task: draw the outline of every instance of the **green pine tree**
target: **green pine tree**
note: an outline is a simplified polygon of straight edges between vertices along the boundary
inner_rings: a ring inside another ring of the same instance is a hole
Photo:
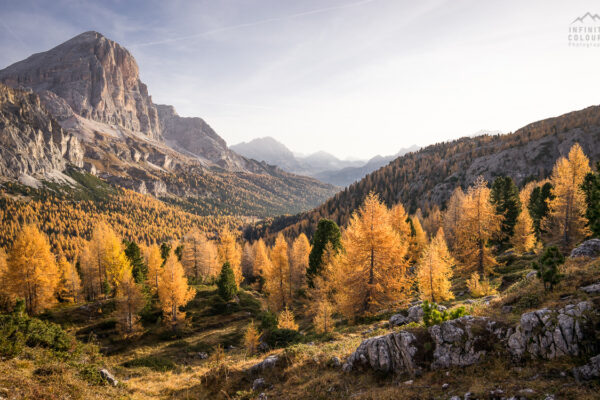
[[[321,219],[318,224],[312,243],[312,249],[309,255],[309,266],[307,270],[307,279],[309,287],[313,287],[313,278],[321,274],[323,268],[322,261],[323,254],[326,247],[327,243],[331,243],[334,251],[338,251],[341,247],[341,235],[339,227],[334,221],[326,219]]]
[[[503,176],[495,179],[492,185],[490,197],[496,209],[496,213],[504,217],[501,228],[501,237],[494,242],[504,248],[506,247],[514,233],[514,229],[518,217],[521,211],[521,204],[519,196],[519,191],[511,177]]]
[[[235,280],[235,276],[229,262],[225,262],[222,267],[219,277],[217,281],[218,291],[219,295],[224,299],[222,300],[228,301],[234,298],[238,291],[238,288]]]
[[[552,189],[552,184],[548,182],[543,185],[544,186],[534,188],[531,194],[528,207],[533,223],[536,237],[539,241],[543,232],[541,228],[541,221],[548,215],[549,211],[548,201],[553,200]]]
[[[556,285],[562,277],[557,268],[564,263],[564,257],[557,246],[551,246],[545,249],[538,262],[532,263],[533,268],[538,271],[538,276],[543,283],[545,290],[553,290],[554,285]]]
[[[147,267],[141,254],[139,246],[134,242],[129,242],[124,239],[125,249],[125,254],[132,266],[132,274],[134,278],[135,282],[139,284],[145,282],[148,271]]]
[[[600,237],[600,160],[596,165],[596,173],[591,172],[586,175],[585,180],[582,186],[585,193],[587,206],[586,216],[588,220],[588,225],[595,237]]]

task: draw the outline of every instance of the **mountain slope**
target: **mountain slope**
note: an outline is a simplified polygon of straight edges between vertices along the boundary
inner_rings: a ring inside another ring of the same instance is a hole
[[[371,191],[377,192],[387,204],[403,203],[412,214],[418,208],[427,209],[434,204],[443,205],[457,186],[467,188],[480,174],[489,181],[500,175],[510,175],[520,186],[531,179],[541,179],[549,176],[554,164],[559,157],[566,154],[574,143],[579,143],[592,162],[600,161],[600,106],[592,106],[582,110],[532,123],[510,134],[461,138],[453,141],[435,144],[396,159],[386,166],[368,175],[360,181],[346,188],[314,210],[293,216],[275,218],[246,231],[247,237],[269,236],[281,231],[293,236],[301,231],[312,234],[320,218],[331,218],[341,225],[346,225],[352,212],[361,204],[365,196]]]
[[[68,151],[61,150],[64,159],[53,163],[62,170],[69,163],[79,166],[111,183],[143,193],[148,193],[200,214],[227,214],[265,216],[298,212],[313,207],[335,193],[336,189],[314,179],[290,174],[254,160],[248,159],[230,150],[224,140],[201,118],[180,118],[172,106],[154,104],[145,85],[140,81],[137,63],[127,50],[96,32],[86,32],[46,52],[35,54],[0,71],[0,81],[13,88],[31,88],[39,97],[40,106],[39,116],[47,111],[67,134],[76,138],[83,148],[82,155],[73,164]],[[24,164],[37,166],[26,171],[22,167],[1,174],[14,179],[27,172],[41,180],[48,180],[48,168],[36,165],[33,150],[21,152]],[[27,143],[9,143],[6,151],[36,147]],[[11,107],[18,109],[22,107],[21,103],[13,102]],[[34,139],[27,135],[23,132],[20,137]]]

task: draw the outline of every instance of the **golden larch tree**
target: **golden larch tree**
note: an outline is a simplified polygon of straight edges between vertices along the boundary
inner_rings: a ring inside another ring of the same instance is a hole
[[[275,243],[270,253],[270,263],[263,267],[262,271],[264,280],[264,286],[268,296],[268,302],[270,307],[275,310],[281,310],[285,308],[289,305],[291,300],[289,287],[290,283],[289,279],[290,275],[289,273],[288,244],[282,233],[279,233],[276,238]]]
[[[123,277],[132,269],[131,263],[124,252],[124,247],[120,238],[110,228],[103,244],[104,250],[102,260],[106,274],[106,280],[113,290],[117,289],[119,284],[123,281]]]
[[[24,298],[26,309],[29,314],[37,314],[52,305],[56,301],[55,294],[59,279],[58,269],[54,256],[51,252],[48,238],[34,225],[25,225],[17,235],[8,256],[6,275],[6,280],[9,284],[9,291],[15,297]]]
[[[332,268],[332,283],[334,287],[334,296],[338,310],[348,317],[353,318],[357,316],[375,312],[391,303],[407,300],[410,294],[411,281],[408,275],[408,266],[404,257],[406,250],[397,232],[393,229],[390,219],[390,212],[374,193],[370,193],[366,198],[362,206],[353,214],[349,223],[342,236],[342,245],[343,249]]]
[[[456,253],[464,267],[469,271],[478,271],[482,277],[491,272],[497,263],[489,246],[489,241],[499,235],[501,231],[502,216],[497,214],[493,205],[490,201],[490,190],[487,186],[487,182],[480,176],[468,190],[463,200],[461,208],[461,215],[457,234]]]
[[[85,298],[90,301],[94,301],[100,296],[102,287],[102,282],[98,273],[96,258],[90,242],[85,242],[79,255],[79,261],[82,277],[82,285]]]
[[[221,265],[219,264],[219,260],[217,247],[214,241],[210,240],[203,240],[201,248],[200,269],[202,277],[208,279],[215,278],[220,272]]]
[[[564,252],[571,249],[590,233],[585,215],[587,208],[585,195],[581,187],[587,173],[591,171],[588,160],[579,144],[574,144],[570,150],[567,158],[561,157],[554,166],[551,178],[553,199],[549,201],[549,215],[541,223],[548,235],[548,240],[558,244]]]
[[[236,284],[239,286],[243,280],[243,275],[241,269],[241,248],[234,233],[225,227],[219,234],[219,242],[218,249],[219,265],[222,265],[228,261],[234,273]]]
[[[521,212],[518,217],[514,229],[514,234],[511,238],[510,241],[516,252],[522,254],[532,251],[535,247],[536,243],[533,221],[527,208],[523,207]]]
[[[426,217],[424,218],[423,223],[423,228],[426,232],[428,236],[434,236],[438,230],[441,226],[442,220],[442,215],[438,205],[436,204],[430,208],[428,213]]]
[[[145,305],[146,300],[141,290],[140,286],[136,283],[130,270],[124,273],[121,281],[117,286],[116,294],[115,298],[116,302],[116,307],[117,327],[122,336],[126,338],[135,335],[142,330],[139,314]]]
[[[245,242],[243,248],[241,261],[241,265],[242,273],[245,279],[250,280],[255,276],[253,268],[254,260],[254,251],[253,246],[249,242]]]
[[[244,346],[248,355],[251,355],[257,352],[260,342],[260,335],[253,321],[252,320],[246,329],[244,336]]]
[[[309,256],[311,249],[310,242],[304,233],[301,233],[294,241],[291,248],[290,257],[290,279],[289,277],[290,285],[290,297],[295,296],[297,292],[306,286],[306,273],[309,263]]]
[[[67,260],[65,256],[61,256],[58,261],[59,281],[57,289],[57,293],[60,300],[63,301],[75,302],[78,300],[81,289],[81,281],[78,273],[74,265]]]
[[[411,231],[411,236],[409,240],[408,256],[412,264],[416,263],[420,259],[422,252],[428,241],[427,235],[423,229],[418,216],[416,214],[410,218],[412,228]]]
[[[411,227],[408,215],[405,210],[404,206],[400,202],[391,208],[390,213],[390,218],[391,224],[393,228],[398,234],[401,241],[406,243],[410,242],[411,234]]]
[[[457,236],[459,229],[462,207],[465,195],[461,188],[457,187],[452,194],[447,204],[447,206],[442,216],[442,225],[449,249],[454,252],[456,251]]]
[[[159,284],[162,267],[163,260],[161,256],[160,248],[157,244],[153,244],[143,248],[143,255],[148,269],[147,282],[148,286],[153,289],[153,293],[158,291]]]
[[[6,253],[3,248],[0,248],[0,309],[3,310],[7,309],[12,301],[11,302],[10,288],[8,279],[7,275],[7,258]]]
[[[198,229],[192,229],[183,239],[183,248],[181,258],[181,262],[185,270],[188,277],[193,278],[196,282],[200,282],[200,278],[202,277],[201,270],[201,263],[203,244],[207,239]]]
[[[278,328],[281,329],[298,330],[298,326],[296,322],[295,323],[295,318],[293,313],[287,306],[278,314]]]
[[[317,333],[327,333],[333,331],[333,322],[332,317],[333,311],[333,307],[328,300],[321,300],[314,304],[314,313],[313,322],[315,329]]]
[[[455,264],[455,261],[449,252],[446,243],[443,230],[439,228],[436,235],[424,249],[417,267],[417,279],[420,295],[423,300],[428,300],[432,302],[446,301],[455,298],[451,291],[451,284],[450,280],[453,273],[452,268]]]
[[[271,263],[268,252],[268,249],[262,239],[260,239],[253,244],[253,270],[254,274],[264,276],[265,272],[271,269]]]
[[[185,319],[185,313],[179,310],[179,308],[186,305],[195,295],[196,291],[188,286],[183,267],[173,252],[172,252],[167,259],[161,271],[158,290],[159,299],[165,320],[174,330],[180,322]]]

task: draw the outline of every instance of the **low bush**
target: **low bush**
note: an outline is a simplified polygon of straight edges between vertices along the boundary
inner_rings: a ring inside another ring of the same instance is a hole
[[[129,368],[146,367],[158,372],[164,372],[176,369],[176,364],[169,359],[163,357],[153,356],[148,356],[131,360],[124,363],[123,362],[123,366]]]
[[[426,327],[437,325],[445,321],[451,320],[459,318],[468,314],[464,306],[461,306],[451,310],[447,310],[439,311],[437,303],[431,303],[425,300],[422,304],[422,308],[424,312],[423,320]]]
[[[296,330],[286,329],[274,329],[264,333],[262,338],[270,347],[275,348],[287,347],[287,346],[298,343],[303,340],[303,335]]]

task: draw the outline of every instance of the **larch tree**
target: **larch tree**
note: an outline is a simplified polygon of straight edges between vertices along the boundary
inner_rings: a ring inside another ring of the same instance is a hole
[[[31,314],[37,314],[52,305],[55,300],[55,294],[59,279],[58,269],[54,256],[51,252],[48,238],[36,226],[26,224],[18,234],[9,253],[7,262],[6,279],[9,284],[11,294],[15,297],[19,297],[24,299],[27,312]]]
[[[334,327],[332,317],[333,311],[333,307],[329,301],[325,299],[323,299],[314,304],[313,308],[314,310],[313,324],[317,333],[327,333],[332,331]]]
[[[551,242],[557,243],[563,252],[570,250],[590,233],[585,215],[587,209],[585,192],[582,187],[586,176],[591,170],[588,159],[579,144],[575,144],[570,150],[567,158],[561,157],[554,166],[551,178],[553,199],[549,201],[549,214],[542,222],[542,226]]]
[[[194,229],[184,236],[181,262],[185,270],[188,277],[193,278],[195,282],[199,282],[202,276],[201,265],[202,254],[204,241],[206,241],[206,237],[197,229]]]
[[[158,291],[161,272],[162,270],[163,259],[162,258],[160,249],[158,245],[152,243],[152,245],[145,247],[143,251],[145,260],[148,270],[147,278],[147,282],[148,286],[152,288],[154,293]]]
[[[263,278],[263,281],[266,274],[271,271],[272,267],[270,258],[268,253],[268,249],[263,240],[261,238],[253,244],[253,270],[254,274]],[[259,279],[258,283],[260,287],[261,282]]]
[[[247,282],[251,282],[255,279],[255,274],[253,269],[254,261],[254,251],[253,246],[249,242],[245,242],[242,250],[241,267],[244,278]]]
[[[427,214],[423,221],[423,228],[426,232],[428,236],[434,236],[438,230],[441,226],[442,220],[442,215],[438,205],[436,204],[430,208]]]
[[[422,299],[433,302],[446,301],[455,298],[451,291],[451,284],[450,280],[453,273],[452,268],[455,264],[455,261],[449,252],[445,240],[443,230],[439,228],[437,234],[425,248],[417,265],[417,279],[419,291]]]
[[[410,242],[412,230],[408,215],[405,210],[404,206],[400,202],[391,208],[390,213],[390,218],[391,224],[393,228],[398,234],[400,238],[401,242],[407,243]]]
[[[61,256],[58,261],[59,280],[57,292],[60,301],[76,302],[79,297],[81,289],[81,281],[78,273],[74,265],[67,260],[65,256]]]
[[[10,289],[9,282],[7,278],[7,258],[6,253],[4,249],[0,248],[0,310],[7,310],[11,302]]]
[[[408,256],[412,264],[416,263],[420,258],[423,250],[427,243],[427,236],[421,225],[419,217],[415,215],[410,218],[411,230],[411,236],[409,241]]]
[[[490,200],[490,190],[487,186],[487,182],[480,176],[469,189],[462,202],[461,213],[457,235],[456,253],[464,266],[469,271],[478,271],[482,277],[491,272],[497,263],[492,253],[489,242],[500,234],[501,228],[502,216],[497,214],[494,206]]]
[[[103,258],[102,260],[106,274],[106,280],[112,289],[114,291],[115,291],[125,275],[127,273],[132,271],[132,266],[124,251],[124,247],[121,241],[111,228],[105,238]]]
[[[536,240],[533,222],[532,218],[530,217],[529,210],[525,207],[523,207],[521,212],[517,218],[514,228],[514,233],[511,239],[511,243],[517,253],[523,254],[531,251],[535,248]]]
[[[236,235],[228,229],[224,228],[219,234],[219,244],[218,248],[219,264],[229,263],[234,273],[236,280],[236,284],[239,286],[243,280],[243,275],[241,269],[241,248],[237,241]]]
[[[462,206],[465,195],[460,186],[455,189],[447,203],[446,209],[442,217],[442,225],[448,246],[451,251],[456,251],[457,235],[459,230]]]
[[[183,267],[177,258],[175,254],[171,253],[168,257],[161,271],[160,275],[158,291],[159,299],[165,320],[175,330],[178,324],[183,321],[185,317],[185,313],[180,311],[180,307],[185,306],[195,295],[196,291],[188,286]]]
[[[406,252],[406,248],[402,248],[400,237],[393,228],[390,219],[390,212],[374,193],[370,193],[360,208],[353,214],[347,227],[342,237],[342,245],[344,250],[337,259],[332,269],[334,273],[332,280],[335,287],[334,296],[338,310],[349,318],[375,312],[392,302],[397,302],[407,299],[410,294],[411,281],[408,275],[408,266],[403,256]]]
[[[140,317],[139,314],[145,305],[146,300],[141,290],[140,286],[136,283],[135,279],[130,271],[126,271],[123,275],[117,287],[115,299],[116,301],[116,307],[117,327],[122,336],[126,338],[137,334],[141,329]]]
[[[290,305],[291,300],[289,287],[290,283],[289,279],[290,275],[289,271],[288,246],[287,242],[282,233],[279,233],[276,238],[275,243],[270,253],[270,258],[271,262],[267,265],[267,268],[263,268],[264,287],[268,295],[268,303],[271,308],[278,311],[283,309]]]
[[[291,248],[289,264],[290,276],[289,280],[290,282],[290,298],[294,296],[297,292],[305,287],[306,283],[306,272],[308,268],[309,256],[311,249],[308,239],[304,233],[301,233],[294,241]]]
[[[313,287],[313,281],[314,277],[320,274],[323,266],[322,261],[323,253],[328,243],[332,243],[332,249],[336,252],[341,249],[341,235],[339,227],[334,221],[322,218],[319,222],[312,241],[312,246],[309,258],[309,267],[307,271],[307,280],[309,287]]]
[[[278,328],[281,329],[298,330],[298,325],[295,321],[294,313],[286,306],[280,313],[278,316]]]
[[[102,285],[102,281],[98,273],[97,260],[93,251],[92,245],[90,242],[86,242],[83,247],[79,255],[79,262],[81,270],[83,291],[86,299],[90,301],[94,301],[101,295]]]

